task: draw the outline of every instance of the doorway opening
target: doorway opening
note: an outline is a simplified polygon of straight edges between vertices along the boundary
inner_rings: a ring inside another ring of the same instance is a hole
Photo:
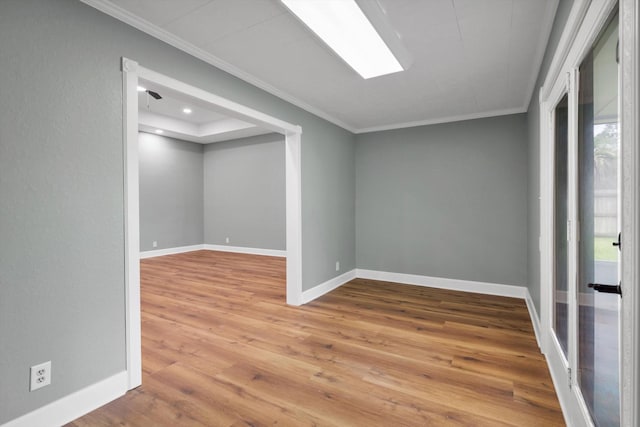
[[[169,92],[180,93],[229,117],[284,135],[285,139],[286,235],[286,302],[291,305],[298,305],[302,304],[301,213],[301,128],[240,104],[143,67],[133,60],[122,57],[123,85],[123,93],[125,180],[125,229],[126,349],[128,384],[129,389],[139,386],[142,380],[141,330],[140,313],[140,259],[139,174],[138,139],[139,125],[138,98],[138,88],[140,80],[151,83]]]

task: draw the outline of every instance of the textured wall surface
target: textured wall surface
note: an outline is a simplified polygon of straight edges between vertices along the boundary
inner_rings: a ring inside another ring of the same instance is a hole
[[[303,180],[303,189],[307,186],[320,190],[313,194],[303,191],[302,195],[303,219],[305,223],[303,231],[302,251],[304,260],[315,253],[322,254],[314,262],[304,264],[305,274],[314,277],[323,277],[328,269],[337,275],[356,268],[355,247],[355,145],[352,136],[339,132],[336,128],[324,130],[314,123],[306,128],[315,133],[324,134],[325,138],[322,144],[305,144],[303,135],[302,151]],[[341,269],[339,273],[335,271],[335,262],[340,261]],[[303,290],[310,290],[309,282],[304,281]],[[319,252],[315,245],[326,249]],[[340,244],[336,245],[338,235]]]
[[[356,181],[357,267],[365,269],[512,285],[526,285],[527,146],[525,114],[515,115],[357,135],[356,148]]]
[[[86,7],[69,2],[2,1],[0,5],[0,83],[0,279],[0,424],[125,369],[124,312],[123,158],[122,149],[122,80],[117,57],[93,53],[103,51],[104,42],[95,40],[96,22],[85,15]],[[51,360],[52,364],[52,384],[40,390],[29,393],[29,366]]]
[[[132,58],[143,66],[302,127],[302,191],[303,285],[306,290],[336,276],[335,259],[340,256],[345,270],[355,268],[354,182],[353,163],[354,139],[350,133],[134,29],[76,0],[5,0],[0,3],[0,252],[0,424],[125,370],[124,203],[122,92],[121,56]],[[51,359],[53,384],[30,394],[28,390],[28,367]]]
[[[204,205],[205,219],[204,242],[208,244],[226,245],[226,236],[230,239],[229,245],[243,247],[282,250],[286,250],[286,216],[285,147],[284,136],[279,134],[270,134],[207,145],[204,151]]]
[[[202,244],[204,232],[203,163],[203,145],[149,133],[139,132],[139,181],[140,219],[140,250],[144,251]],[[157,247],[153,247],[153,241],[157,241]]]

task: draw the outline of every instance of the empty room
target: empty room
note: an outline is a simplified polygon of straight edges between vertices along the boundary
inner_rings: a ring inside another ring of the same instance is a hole
[[[639,42],[640,8],[635,0],[3,0],[0,6],[0,427],[317,425],[321,426],[640,426],[640,245]]]

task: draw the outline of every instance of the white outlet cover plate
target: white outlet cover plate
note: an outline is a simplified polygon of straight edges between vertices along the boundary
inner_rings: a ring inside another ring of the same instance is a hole
[[[30,369],[30,391],[33,391],[48,385],[51,383],[51,361],[47,361],[47,362],[37,365],[32,366]]]

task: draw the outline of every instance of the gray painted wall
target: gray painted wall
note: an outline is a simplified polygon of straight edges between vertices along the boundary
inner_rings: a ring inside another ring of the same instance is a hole
[[[303,219],[305,223],[303,230],[302,251],[304,260],[315,253],[315,262],[304,263],[305,274],[314,277],[324,277],[329,270],[336,276],[356,268],[355,211],[355,149],[354,138],[335,128],[326,129],[318,123],[310,123],[303,131],[323,135],[322,144],[306,144],[303,137],[302,154],[303,188],[314,188],[319,190],[313,193],[303,190],[302,195]],[[303,290],[311,289],[310,282],[304,281]],[[336,261],[340,262],[341,268],[339,272],[334,271]]]
[[[230,237],[228,245],[243,247],[286,250],[286,214],[285,147],[284,136],[279,134],[269,134],[254,137],[206,145],[204,152],[204,209],[205,215],[204,242],[208,244],[227,245],[225,238]]]
[[[202,244],[204,231],[203,168],[203,145],[149,133],[139,132],[139,178],[140,224],[140,250],[144,251]],[[154,248],[152,242],[157,241],[158,246]]]
[[[303,288],[308,289],[335,277],[335,259],[340,258],[344,271],[355,268],[355,231],[354,220],[355,176],[353,169],[354,137],[348,132],[136,30],[76,0],[7,0],[0,2],[0,78],[2,94],[0,98],[0,339],[2,346],[0,368],[0,424],[125,370],[124,279],[124,182],[121,56],[132,58],[144,66],[302,127],[302,186]],[[53,384],[33,393],[28,393],[28,368],[35,363],[52,360]]]
[[[356,220],[357,268],[522,286],[526,284],[527,166],[526,123],[524,114],[514,115],[358,135],[356,141]]]
[[[529,161],[528,172],[528,278],[527,282],[530,293],[538,314],[540,314],[540,255],[538,243],[540,231],[539,199],[540,193],[540,138],[539,129],[540,123],[539,90],[543,83],[549,68],[573,4],[573,0],[560,0],[556,15],[534,91],[527,111],[528,145],[528,157]]]

